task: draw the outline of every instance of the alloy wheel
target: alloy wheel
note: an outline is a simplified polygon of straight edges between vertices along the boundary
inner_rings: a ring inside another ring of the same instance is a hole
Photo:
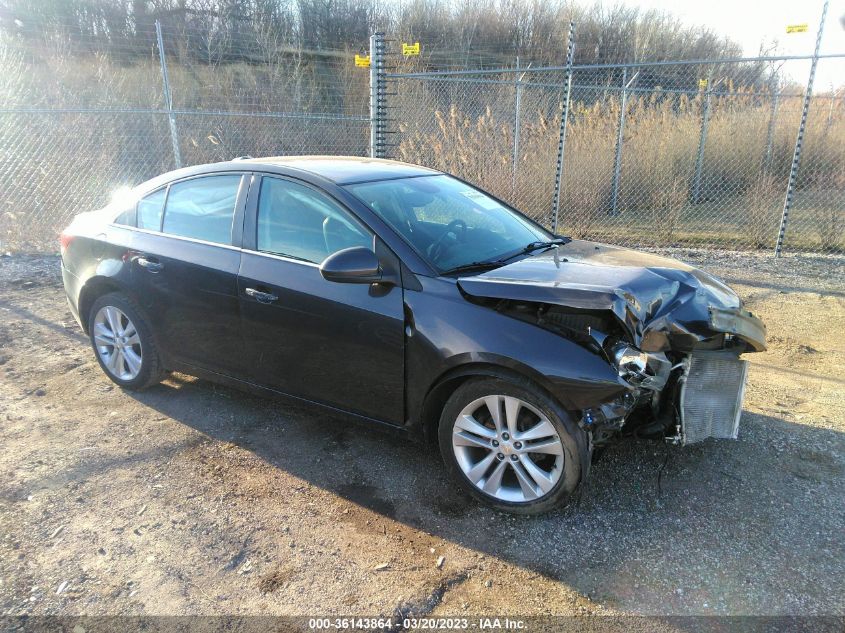
[[[565,456],[563,444],[557,430],[548,417],[531,404],[513,396],[491,395],[474,400],[461,411],[453,425],[452,446],[458,465],[471,483],[484,493],[504,502],[525,503],[539,499],[552,491],[562,476]]]
[[[120,380],[127,381],[135,379],[141,371],[143,354],[140,338],[135,326],[125,313],[116,307],[107,305],[101,308],[95,316],[93,333],[96,350],[104,366],[111,375]]]

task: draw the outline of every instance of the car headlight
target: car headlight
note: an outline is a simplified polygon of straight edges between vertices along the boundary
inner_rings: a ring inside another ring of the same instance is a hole
[[[611,357],[621,378],[630,384],[649,389],[662,389],[665,384],[671,369],[671,363],[663,353],[651,354],[644,352],[624,343],[620,343],[611,349]]]
[[[647,367],[648,361],[648,355],[644,352],[632,347],[625,345],[619,345],[614,350],[613,355],[614,361],[621,373],[626,372],[643,373]]]

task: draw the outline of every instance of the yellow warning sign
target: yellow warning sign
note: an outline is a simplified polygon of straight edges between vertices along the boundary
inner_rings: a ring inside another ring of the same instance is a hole
[[[403,55],[407,57],[410,56],[420,56],[420,42],[415,42],[414,44],[402,43],[402,49]]]
[[[700,79],[698,83],[699,89],[706,89],[708,85],[708,80],[706,79]]]
[[[354,59],[356,67],[369,68],[370,66],[370,55],[362,56],[356,54]]]
[[[804,23],[804,24],[787,25],[786,29],[786,33],[802,33],[808,31],[808,24]]]

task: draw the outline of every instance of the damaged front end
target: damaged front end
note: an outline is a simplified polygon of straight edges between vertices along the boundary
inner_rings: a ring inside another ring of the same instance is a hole
[[[486,274],[459,279],[459,286],[468,299],[486,304],[496,310],[556,332],[601,356],[615,369],[628,390],[613,399],[582,410],[581,423],[598,447],[625,434],[656,438],[683,445],[713,438],[736,438],[747,373],[747,362],[739,357],[745,352],[765,351],[765,325],[742,307],[740,299],[730,288],[709,275],[679,262],[634,251],[575,240],[549,255],[529,258]]]

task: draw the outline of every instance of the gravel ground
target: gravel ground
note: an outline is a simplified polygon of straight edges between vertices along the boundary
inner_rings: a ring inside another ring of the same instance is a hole
[[[671,253],[725,277],[768,324],[771,351],[753,356],[739,441],[711,441],[683,449],[637,441],[610,449],[596,465],[582,499],[572,507],[538,518],[517,518],[493,512],[466,499],[447,480],[435,452],[319,412],[261,399],[179,374],[142,394],[123,392],[105,378],[66,306],[55,257],[0,257],[0,415],[3,445],[0,462],[0,608],[3,614],[173,614],[394,615],[698,614],[845,615],[845,379],[845,259],[832,257],[735,255],[685,251]]]

